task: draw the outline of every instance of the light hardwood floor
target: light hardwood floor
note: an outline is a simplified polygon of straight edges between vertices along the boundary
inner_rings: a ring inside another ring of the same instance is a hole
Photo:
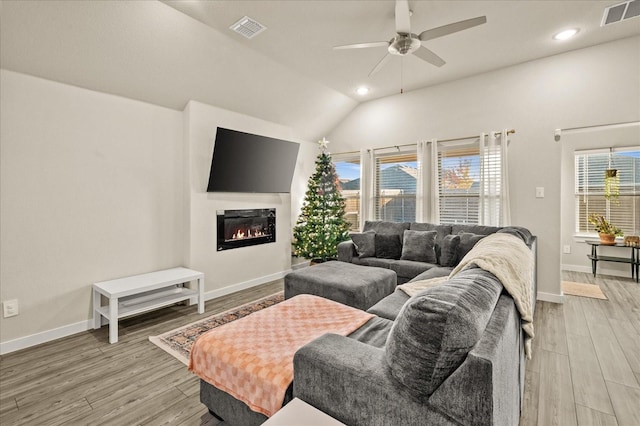
[[[195,307],[175,306],[121,321],[119,343],[108,345],[108,326],[0,357],[0,422],[3,426],[20,424],[39,425],[78,424],[220,425],[198,400],[198,381],[183,365],[148,341],[149,337],[270,294],[282,289],[282,280],[207,302],[205,315],[197,315]],[[566,296],[564,305],[538,302],[535,316],[536,338],[533,343],[533,358],[527,365],[525,399],[520,425],[640,425],[640,286],[631,280],[577,273],[565,273],[565,280],[600,284],[609,301]]]
[[[601,300],[565,295],[565,303],[561,305],[543,302],[537,302],[534,323],[536,337],[533,342],[533,356],[526,368],[525,400],[520,421],[520,426],[547,425],[569,426],[574,425],[640,425],[640,285],[629,279],[598,275],[596,279],[589,273],[563,272],[563,280],[599,285],[609,300]]]

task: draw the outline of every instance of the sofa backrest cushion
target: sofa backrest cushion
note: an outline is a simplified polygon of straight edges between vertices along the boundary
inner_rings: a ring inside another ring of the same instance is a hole
[[[484,235],[487,235],[498,232],[502,227],[488,226],[484,225],[462,224],[453,224],[451,232],[453,234],[458,234],[461,232],[463,232]]]
[[[374,231],[378,234],[397,234],[402,241],[404,230],[409,229],[410,224],[407,222],[399,222],[377,221],[365,221],[363,231]]]
[[[531,247],[534,238],[530,231],[527,228],[515,226],[507,226],[496,232],[501,233],[508,233],[512,235],[516,236],[522,239],[528,247]]]
[[[429,288],[409,299],[400,311],[388,336],[385,348],[385,359],[388,372],[401,391],[420,402],[424,402],[440,385],[447,377],[461,365],[468,353],[480,339],[490,318],[503,287],[494,275],[478,268],[471,268],[458,273],[449,281],[441,285]]]
[[[431,263],[436,263],[435,245],[436,231],[425,231],[405,230],[403,238],[401,260],[407,260]]]

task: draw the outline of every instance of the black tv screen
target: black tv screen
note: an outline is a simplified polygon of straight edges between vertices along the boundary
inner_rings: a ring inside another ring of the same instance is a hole
[[[218,127],[216,135],[207,192],[239,192],[262,193],[289,193],[300,144],[278,139],[241,132]]]

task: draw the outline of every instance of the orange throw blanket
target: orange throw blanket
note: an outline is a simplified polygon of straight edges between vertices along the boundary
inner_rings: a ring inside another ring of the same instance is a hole
[[[247,404],[253,410],[269,417],[281,408],[287,388],[293,379],[293,358],[296,351],[304,345],[326,333],[347,335],[359,328],[375,315],[317,296],[302,294],[209,331],[197,339],[190,354],[189,370],[204,380]]]

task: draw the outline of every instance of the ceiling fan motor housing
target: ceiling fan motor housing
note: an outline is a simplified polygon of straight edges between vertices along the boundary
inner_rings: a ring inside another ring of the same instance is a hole
[[[416,34],[406,34],[398,33],[389,43],[388,52],[395,55],[402,56],[412,53],[421,47],[421,43]]]

